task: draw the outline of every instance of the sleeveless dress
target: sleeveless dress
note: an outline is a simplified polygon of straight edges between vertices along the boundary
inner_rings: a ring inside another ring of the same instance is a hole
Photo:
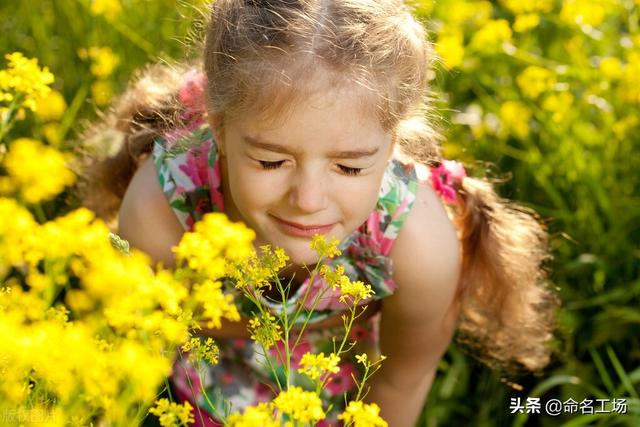
[[[215,339],[220,351],[219,363],[207,366],[199,371],[183,354],[178,354],[170,380],[177,401],[188,400],[194,408],[195,426],[218,426],[214,414],[242,411],[247,407],[273,399],[278,382],[271,370],[265,367],[265,357],[269,358],[276,368],[276,375],[284,378],[273,347],[264,355],[259,345],[248,339]],[[206,213],[213,211],[224,212],[220,167],[211,130],[203,118],[191,121],[187,127],[169,131],[154,141],[152,155],[163,191],[177,217],[186,231],[191,231],[195,223]],[[372,299],[382,299],[393,294],[397,286],[392,279],[393,267],[389,254],[415,199],[418,182],[413,165],[392,159],[384,174],[376,207],[363,224],[339,245],[342,255],[327,262],[333,267],[342,264],[348,277],[371,285],[375,293]],[[356,363],[355,355],[366,352],[374,358],[378,350],[377,333],[378,314],[352,328],[348,341],[356,341],[356,346],[344,356],[339,366],[340,371],[334,375],[321,395],[324,409],[332,405],[326,419],[316,425],[341,425],[336,417],[345,407],[344,392],[349,394],[356,389],[352,377],[361,378],[361,364]],[[340,326],[306,331],[292,354],[292,373],[291,384],[312,390],[312,384],[306,376],[296,371],[302,355],[308,352],[330,354],[333,350],[332,337],[341,340],[344,335],[344,328]],[[345,306],[339,302],[340,293],[329,290],[323,295],[310,322],[316,322],[344,310]],[[320,276],[312,284],[306,279],[286,303],[290,306],[303,297],[307,288],[311,285],[310,296],[303,303],[310,300],[327,285]],[[234,294],[235,302],[243,316],[250,317],[254,307],[251,302],[237,293],[232,285],[225,283],[225,291]],[[282,305],[263,298],[263,302],[274,312],[282,312]]]

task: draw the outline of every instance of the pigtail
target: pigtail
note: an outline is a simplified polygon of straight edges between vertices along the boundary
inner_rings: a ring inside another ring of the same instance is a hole
[[[548,286],[543,263],[550,258],[547,248],[547,234],[533,211],[501,198],[494,192],[492,184],[486,180],[465,177],[458,188],[457,214],[455,220],[460,236],[463,252],[462,272],[458,292],[461,309],[458,332],[458,340],[472,348],[475,356],[490,366],[511,369],[526,368],[535,372],[549,363],[551,350],[547,345],[552,336],[558,299]]]
[[[114,220],[128,185],[138,167],[150,152],[155,138],[166,130],[179,125],[183,117],[182,112],[183,107],[179,101],[178,93],[185,76],[191,70],[200,68],[196,65],[176,65],[152,64],[137,72],[126,90],[115,101],[106,113],[99,113],[98,121],[87,126],[86,130],[81,134],[78,149],[82,163],[79,169],[80,182],[78,188],[78,195],[83,205],[95,211],[97,215],[108,222]]]
[[[531,371],[539,370],[549,363],[551,351],[547,343],[552,337],[558,299],[548,286],[543,264],[550,259],[547,246],[547,233],[533,211],[498,196],[489,180],[469,177],[460,163],[442,159],[439,144],[442,138],[432,123],[436,122],[426,107],[422,106],[397,123],[396,138],[401,157],[429,167],[432,187],[444,201],[457,229],[462,248],[462,269],[455,302],[460,311],[456,340],[475,357],[489,366],[514,372],[525,368]]]

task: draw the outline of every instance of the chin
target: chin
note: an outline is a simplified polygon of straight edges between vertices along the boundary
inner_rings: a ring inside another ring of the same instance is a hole
[[[286,245],[281,246],[284,250],[286,254],[289,258],[289,263],[297,265],[309,265],[316,264],[318,260],[317,253],[309,248],[308,243],[307,242],[296,245]]]
[[[302,265],[313,265],[318,262],[318,258],[316,252],[312,252],[308,254],[303,254],[289,253],[288,255],[290,259],[289,262],[293,264],[301,266]]]

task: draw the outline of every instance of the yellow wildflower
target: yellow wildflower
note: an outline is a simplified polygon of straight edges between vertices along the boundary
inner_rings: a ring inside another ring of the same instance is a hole
[[[544,13],[549,12],[553,9],[554,4],[554,0],[500,0],[500,4],[501,3],[508,9],[517,15],[531,13],[540,12]]]
[[[254,232],[241,223],[231,223],[223,213],[209,213],[204,216],[201,221],[196,222],[193,232],[185,232],[179,244],[174,250],[178,263],[187,262],[189,269],[210,279],[215,280],[225,275],[225,260],[233,262],[241,260],[253,253],[251,242],[255,237]]]
[[[275,280],[280,270],[285,267],[289,257],[285,254],[283,249],[279,248],[273,251],[269,245],[264,245],[260,247],[262,255],[258,256],[254,251],[248,256],[241,260],[233,262],[228,262],[226,267],[227,275],[234,280],[236,288],[241,289],[251,288],[252,291],[259,291],[263,287],[271,288],[271,282]]]
[[[121,4],[119,0],[92,0],[90,10],[91,14],[95,16],[102,15],[109,21],[113,20],[121,13],[122,9]]]
[[[334,238],[328,242],[324,235],[318,234],[317,233],[312,237],[312,241],[310,243],[310,248],[316,252],[320,258],[332,258],[335,256],[340,256],[341,252],[338,248],[340,241]]]
[[[435,49],[442,61],[446,69],[451,69],[458,67],[462,64],[464,57],[464,41],[462,32],[458,30],[447,30],[439,33],[437,42],[435,45]]]
[[[568,24],[577,25],[588,25],[594,27],[600,25],[607,15],[609,9],[615,6],[611,0],[566,0],[562,2],[562,8],[560,12],[560,19]]]
[[[524,139],[529,135],[529,124],[532,114],[530,109],[522,103],[517,101],[505,101],[500,107],[499,115],[501,120],[503,130],[510,133],[519,138]]]
[[[163,398],[155,402],[157,405],[149,409],[149,413],[157,416],[162,427],[186,426],[190,424],[194,423],[193,408],[186,400],[182,405],[172,402],[165,398]]]
[[[207,337],[204,342],[198,337],[192,337],[190,340],[183,344],[181,348],[182,352],[189,352],[189,359],[191,362],[205,360],[212,364],[217,364],[219,359],[219,348],[216,346],[211,337]]]
[[[471,41],[471,45],[476,49],[483,52],[493,53],[499,51],[502,47],[503,43],[511,41],[512,37],[512,32],[508,22],[502,18],[498,20],[490,20],[474,34]]]
[[[240,317],[237,308],[233,303],[233,297],[230,295],[225,295],[222,291],[222,285],[219,281],[206,280],[194,286],[193,291],[195,301],[201,305],[203,310],[202,316],[208,328],[222,328],[221,319],[224,318],[234,321],[239,321]]]
[[[343,420],[345,424],[349,424],[355,427],[386,427],[389,425],[379,415],[380,409],[376,403],[365,404],[361,401],[351,401],[343,413],[338,416],[338,419]]]
[[[39,226],[29,211],[20,206],[14,199],[4,198],[0,198],[0,218],[10,218],[12,221],[0,221],[0,279],[2,276],[3,270],[9,266],[17,266],[22,264],[24,255],[30,251],[28,243],[28,237],[32,235]]]
[[[119,56],[115,54],[111,48],[94,46],[87,49],[82,48],[77,51],[81,59],[91,59],[92,64],[91,65],[90,70],[93,75],[100,79],[104,79],[111,75],[120,62]]]
[[[491,17],[493,12],[493,7],[490,1],[479,1],[455,0],[448,3],[450,10],[455,10],[455,13],[449,13],[444,16],[446,16],[447,24],[452,27],[460,27],[469,24],[481,25]]]
[[[348,298],[351,303],[355,305],[359,302],[368,298],[374,294],[374,292],[370,285],[365,285],[363,282],[359,281],[352,282],[347,276],[342,276],[340,279],[339,285],[341,293],[340,301],[346,304]]]
[[[325,357],[323,351],[319,354],[314,354],[307,352],[301,357],[300,364],[301,368],[298,369],[301,373],[307,374],[313,381],[329,373],[337,373],[341,370],[338,366],[340,359],[336,354],[332,353]]]
[[[75,182],[75,174],[67,168],[66,164],[68,157],[55,149],[44,145],[38,141],[26,138],[21,138],[11,142],[9,151],[4,160],[4,165],[13,184],[13,191],[19,191],[27,203],[35,203],[53,198],[65,188]]]
[[[36,100],[36,110],[38,117],[44,121],[54,121],[60,119],[67,108],[67,105],[63,95],[58,90],[51,90],[47,95]]]
[[[342,265],[338,265],[333,271],[328,265],[322,265],[320,269],[319,273],[325,280],[330,287],[334,290],[340,285],[341,278],[344,274],[344,268]]]
[[[36,112],[36,103],[42,98],[48,95],[51,90],[49,86],[54,80],[54,76],[49,71],[47,67],[41,69],[38,65],[38,60],[34,58],[30,59],[25,58],[22,53],[18,52],[4,55],[8,62],[7,69],[0,70],[0,102],[4,101],[13,102],[17,93],[24,97],[19,107],[27,108]]]
[[[42,131],[45,138],[52,147],[60,148],[62,141],[60,137],[60,127],[58,123],[52,122],[54,123],[47,123],[42,127]]]
[[[93,99],[96,105],[101,106],[107,105],[110,101],[113,96],[114,92],[113,86],[110,81],[103,80],[99,80],[92,83],[91,88],[92,99]]]
[[[236,413],[230,415],[227,421],[227,427],[281,427],[279,420],[274,418],[272,409],[268,403],[260,403],[256,406],[247,407],[242,414]]]
[[[556,76],[552,71],[538,66],[528,66],[516,79],[517,83],[524,95],[530,98],[534,99],[544,92],[552,88],[556,81]]]
[[[259,343],[265,349],[269,349],[277,342],[281,340],[281,326],[276,322],[276,318],[272,315],[268,313],[263,313],[262,315],[250,319],[249,324],[249,330],[251,333],[251,339]]]
[[[574,97],[568,92],[560,92],[556,94],[550,94],[544,101],[542,105],[544,110],[552,114],[552,120],[556,123],[561,123],[565,120],[567,115],[570,111],[573,103]]]
[[[613,80],[620,78],[622,74],[622,66],[621,62],[618,58],[612,57],[606,57],[601,60],[599,67],[599,69],[604,77],[608,79]]]
[[[633,52],[628,55],[626,67],[624,67],[621,79],[620,94],[623,100],[635,104],[640,104],[640,53],[636,52]]]
[[[304,423],[310,423],[324,419],[325,415],[322,406],[321,400],[317,394],[309,391],[304,391],[301,387],[294,386],[280,393],[273,401],[275,407],[284,413],[290,416],[293,420]]]
[[[522,14],[517,16],[513,25],[513,29],[517,32],[522,33],[526,32],[538,26],[540,20],[540,16],[534,12],[529,14]]]
[[[164,378],[170,374],[171,370],[171,359],[157,354],[153,354],[157,351],[142,342],[131,340],[125,340],[110,353],[119,372],[126,377],[128,377],[131,385],[131,391],[137,400],[148,401],[156,395],[157,388],[162,382]]]
[[[368,357],[366,353],[362,353],[361,355],[356,355],[356,358],[357,362],[362,364],[366,366],[368,361]]]

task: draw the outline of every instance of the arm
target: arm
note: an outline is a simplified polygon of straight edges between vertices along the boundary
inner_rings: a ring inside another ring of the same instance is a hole
[[[126,191],[120,208],[118,220],[118,234],[132,245],[150,256],[153,263],[162,262],[165,267],[172,269],[175,265],[175,259],[171,249],[179,243],[184,230],[172,210],[161,188],[155,167],[151,158],[147,158],[136,172]]]
[[[441,203],[431,187],[426,185],[419,188],[417,199],[397,239],[391,254],[394,265],[394,278],[398,287],[396,293],[383,301],[380,330],[380,345],[382,354],[388,357],[371,380],[371,391],[365,400],[377,403],[381,409],[381,416],[393,427],[414,427],[435,375],[438,362],[450,343],[456,325],[457,309],[453,301],[460,274],[460,247],[456,233]]]

